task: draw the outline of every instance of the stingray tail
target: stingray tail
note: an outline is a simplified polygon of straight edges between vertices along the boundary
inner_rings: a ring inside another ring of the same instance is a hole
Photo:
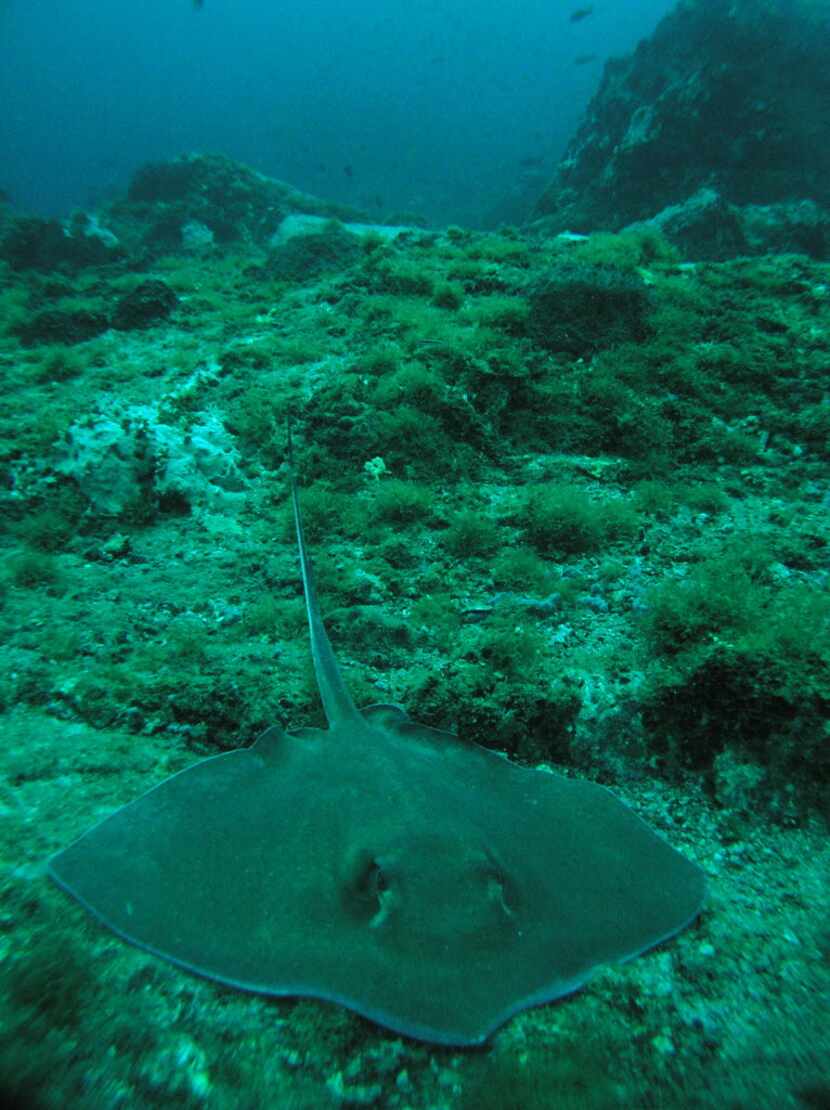
[[[309,628],[313,662],[318,689],[330,728],[344,720],[361,718],[343,679],[320,614],[310,559],[305,544],[292,444],[290,423],[287,429],[288,461],[291,495]]]

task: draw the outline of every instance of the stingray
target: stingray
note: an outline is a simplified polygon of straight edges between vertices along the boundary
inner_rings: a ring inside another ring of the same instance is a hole
[[[306,996],[336,1002],[399,1034],[446,1045],[476,1045],[518,1011],[573,993],[599,965],[631,958],[682,930],[698,913],[704,897],[704,874],[603,786],[515,763],[446,731],[415,723],[395,704],[357,708],[344,682],[321,618],[302,526],[297,485],[289,454],[290,484],[314,668],[328,729],[269,727],[251,746],[206,758],[164,781],[100,822],[50,860],[49,871],[56,882],[118,936],[183,968],[239,989],[275,996]]]

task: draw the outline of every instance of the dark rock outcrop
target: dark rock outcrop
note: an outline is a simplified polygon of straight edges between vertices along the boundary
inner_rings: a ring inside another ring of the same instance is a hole
[[[141,283],[118,301],[112,319],[112,326],[119,330],[136,330],[151,326],[168,318],[178,304],[178,298],[171,288],[163,281],[156,279],[150,279]]]
[[[363,218],[353,209],[306,194],[220,154],[190,154],[171,161],[147,164],[137,170],[129,186],[127,197],[111,205],[108,215],[119,236],[135,252],[150,257],[193,247],[195,239],[203,246],[247,243],[265,245],[288,213],[304,213],[339,219]]]
[[[88,266],[97,266],[120,260],[125,254],[116,237],[87,213],[76,212],[66,222],[34,216],[14,217],[8,224],[0,242],[0,257],[15,271],[35,270],[43,272],[58,271],[65,273],[74,273]]]
[[[359,239],[348,231],[340,223],[332,222],[315,232],[293,236],[285,241],[273,246],[268,259],[268,272],[279,280],[294,282],[312,280],[327,272],[341,270],[358,260],[362,253]]]
[[[40,344],[56,344],[71,345],[87,341],[106,331],[109,326],[109,321],[104,313],[80,308],[71,310],[51,309],[40,312],[14,327],[13,332],[17,335],[24,346],[34,346]]]
[[[530,291],[529,331],[538,344],[548,350],[576,357],[589,357],[600,350],[628,341],[641,341],[648,337],[650,330],[646,319],[650,304],[647,288],[639,276],[609,266],[574,264],[562,268]]]
[[[678,243],[701,257],[724,257],[749,250],[780,249],[781,242],[819,257],[826,256],[830,184],[830,24],[823,6],[809,0],[683,0],[628,57],[607,62],[599,89],[552,182],[539,201],[536,214],[550,231],[616,230],[663,213],[664,231],[672,237],[672,222],[697,226],[691,237],[679,235]],[[694,196],[693,212],[664,212],[687,206]],[[708,222],[715,238],[710,239],[703,229]],[[809,211],[799,206],[805,201],[814,207]]]

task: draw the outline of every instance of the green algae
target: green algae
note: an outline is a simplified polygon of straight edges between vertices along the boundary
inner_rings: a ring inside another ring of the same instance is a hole
[[[107,335],[62,350],[48,344],[25,349],[6,331],[0,352],[8,386],[0,405],[0,446],[7,520],[29,530],[26,544],[6,527],[1,618],[6,657],[0,689],[9,739],[12,711],[45,712],[17,755],[5,744],[6,860],[38,860],[64,837],[76,807],[116,805],[178,760],[239,743],[272,718],[299,722],[312,702],[308,674],[292,646],[303,621],[280,517],[283,419],[294,416],[304,468],[331,493],[334,534],[325,572],[335,609],[358,603],[416,623],[415,649],[390,642],[360,677],[362,698],[405,700],[426,720],[451,724],[459,705],[475,707],[468,734],[528,758],[579,764],[632,790],[631,797],[705,853],[720,886],[715,909],[659,982],[630,967],[552,1013],[533,1015],[499,1050],[517,1060],[533,1040],[540,1056],[561,1044],[561,1026],[589,1013],[621,1067],[618,1081],[630,1106],[647,1095],[685,1106],[700,1089],[725,1102],[744,1082],[757,1099],[815,1085],[827,1053],[813,1000],[827,996],[826,972],[807,958],[822,927],[824,831],[812,824],[827,808],[826,729],[828,672],[821,585],[828,568],[822,492],[830,450],[826,396],[827,266],[794,256],[689,266],[614,236],[590,242],[591,263],[648,268],[653,335],[586,364],[548,353],[485,320],[490,297],[522,297],[524,283],[582,247],[455,230],[419,247],[398,243],[383,255],[427,275],[433,294],[377,293],[344,272],[297,290],[257,269],[265,255],[227,246],[209,258],[158,257],[152,267],[190,306],[153,333],[116,346]],[[261,1097],[328,1105],[334,1076],[345,1091],[379,1090],[390,1106],[451,1103],[476,1082],[472,1062],[405,1046],[394,1059],[373,1052],[390,1042],[329,1007],[236,1005],[209,989],[192,989],[105,950],[87,963],[77,1039],[50,1017],[27,1027],[31,1009],[11,1001],[1,1072],[58,1104],[174,1098],[168,1051],[181,1049],[195,1078],[199,1057],[173,1038],[191,1035],[208,1058],[216,1105],[234,1106],[241,1088]],[[164,394],[166,419],[183,423],[205,408],[216,409],[240,443],[255,490],[234,518],[145,516],[122,524],[102,518],[93,505],[50,524],[55,449],[68,427],[109,393],[136,404]],[[562,560],[528,538],[514,508],[536,483],[563,483],[562,456],[579,457],[563,476],[595,510],[612,501],[628,502],[646,531],[609,537]],[[652,588],[672,591],[721,552],[734,531],[765,534],[772,576],[750,569],[745,608],[666,600],[657,634],[651,628]],[[542,601],[561,592],[562,608],[518,622],[544,632],[534,664],[552,689],[546,697],[488,661],[494,591]],[[374,514],[373,498],[391,477],[423,489],[423,511],[405,521]],[[65,307],[93,309],[125,287],[115,274],[64,279]],[[35,277],[4,274],[3,317],[10,324],[36,308],[44,293]],[[471,512],[496,522],[499,546],[469,558],[445,536],[464,532]],[[336,586],[364,528],[373,528],[371,573],[386,584],[380,593],[361,579]],[[180,655],[170,608],[201,611],[209,630]],[[762,1039],[753,1031],[745,1000],[751,986],[766,1012]],[[8,938],[25,938],[33,920],[21,913],[6,926]],[[387,472],[361,486],[364,464],[378,456]],[[75,959],[88,943],[79,918],[70,925]],[[119,1054],[111,1059],[94,1047],[111,1034]],[[131,753],[144,764],[143,776],[122,770]],[[745,969],[749,949],[765,964],[764,974]],[[69,749],[84,753],[80,770],[66,770]],[[86,719],[96,724],[82,736],[64,736]],[[43,571],[14,571],[35,554]],[[793,1032],[806,1024],[816,1032],[808,1045]],[[124,530],[133,550],[108,546]],[[277,660],[286,687],[271,689]],[[181,390],[207,364],[213,372]]]

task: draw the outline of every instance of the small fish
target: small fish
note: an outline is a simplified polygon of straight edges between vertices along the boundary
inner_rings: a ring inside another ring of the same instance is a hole
[[[350,163],[343,167],[343,174],[349,178],[353,178],[354,174],[353,168]]]
[[[575,56],[574,60],[574,65],[580,66],[588,64],[595,61],[597,58],[597,54],[583,54]]]
[[[574,23],[582,21],[593,13],[593,7],[585,7],[576,9],[570,14],[569,19],[570,22]]]

